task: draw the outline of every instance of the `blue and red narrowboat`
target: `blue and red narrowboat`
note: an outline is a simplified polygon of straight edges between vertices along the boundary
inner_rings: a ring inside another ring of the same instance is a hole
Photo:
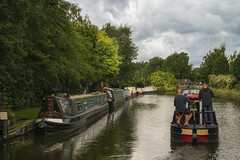
[[[201,143],[211,142],[215,142],[218,140],[219,126],[216,119],[215,113],[214,111],[210,112],[210,111],[206,112],[208,116],[208,120],[206,123],[204,120],[204,111],[200,111],[200,103],[199,101],[195,103],[188,103],[188,108],[193,114],[193,115],[190,120],[188,126],[183,125],[185,121],[186,117],[186,115],[185,114],[181,120],[181,124],[180,127],[177,123],[177,122],[179,115],[176,111],[174,111],[173,118],[171,124],[170,123],[171,129],[171,139],[172,141],[183,142],[189,142],[194,144]],[[191,94],[186,95],[189,99],[193,100],[197,100],[198,99],[198,95],[189,93]],[[213,113],[213,125],[210,124],[209,113]]]

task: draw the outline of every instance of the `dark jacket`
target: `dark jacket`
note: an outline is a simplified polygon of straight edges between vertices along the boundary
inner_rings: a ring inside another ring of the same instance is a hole
[[[212,105],[212,97],[214,97],[214,95],[211,89],[209,88],[202,88],[199,93],[199,100],[202,100],[202,104],[203,106],[206,105],[204,106]]]
[[[176,111],[179,112],[183,112],[187,110],[186,106],[186,102],[192,102],[192,101],[188,99],[188,98],[183,95],[177,95],[174,99],[174,106],[176,107]]]

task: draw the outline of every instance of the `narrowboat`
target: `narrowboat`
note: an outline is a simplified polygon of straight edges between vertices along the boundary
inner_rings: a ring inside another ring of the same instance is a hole
[[[40,112],[36,121],[37,128],[45,134],[50,134],[58,132],[63,132],[83,129],[90,125],[94,123],[99,119],[108,114],[110,110],[113,111],[114,109],[114,104],[124,99],[123,90],[114,90],[106,88],[102,92],[100,91],[88,94],[68,96],[60,95],[60,94],[48,96],[43,99],[42,107]]]
[[[215,112],[215,111],[209,112],[211,111],[206,112],[208,116],[208,120],[206,123],[204,120],[205,111],[200,111],[200,102],[197,102],[193,103],[188,103],[188,108],[193,114],[193,115],[189,121],[189,125],[185,126],[183,125],[185,121],[186,117],[186,115],[185,114],[181,120],[181,123],[180,127],[177,123],[177,122],[179,115],[176,111],[174,111],[173,118],[171,124],[170,123],[171,129],[171,139],[172,141],[183,142],[189,142],[195,144],[209,142],[214,142],[218,141],[218,137],[219,127],[216,119]],[[193,93],[189,93],[188,92],[187,97],[192,100],[196,100],[198,99],[198,95]],[[213,125],[210,125],[209,113],[213,113]]]

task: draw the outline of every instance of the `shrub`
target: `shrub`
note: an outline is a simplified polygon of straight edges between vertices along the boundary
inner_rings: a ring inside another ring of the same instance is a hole
[[[237,81],[235,77],[232,75],[217,75],[219,76],[214,75],[210,75],[208,76],[209,80],[209,85],[214,88],[220,88],[229,89],[233,89]]]

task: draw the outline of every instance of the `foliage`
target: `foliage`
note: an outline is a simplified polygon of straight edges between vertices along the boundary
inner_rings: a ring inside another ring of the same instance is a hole
[[[133,63],[134,65],[134,71],[133,78],[128,81],[129,86],[136,86],[136,84],[144,84],[142,85],[147,86],[151,85],[151,79],[150,81],[151,72],[149,75],[147,67],[147,65],[150,63],[146,62],[142,62],[144,61],[140,62]]]
[[[222,88],[229,89],[233,89],[235,84],[236,84],[236,78],[232,75],[217,75],[219,76],[213,75],[209,75],[209,85],[215,88]]]
[[[208,51],[210,52],[205,56],[203,57],[203,61],[200,67],[201,68],[200,73],[202,82],[203,81],[208,82],[208,75],[213,74],[217,75],[222,74],[228,74],[229,72],[229,67],[227,58],[225,54],[225,43],[221,44],[220,48],[216,48],[212,51]]]
[[[98,64],[102,71],[102,76],[105,77],[112,74],[117,74],[119,73],[119,69],[118,67],[120,63],[121,57],[118,56],[118,49],[119,47],[116,40],[114,39],[109,38],[106,33],[107,32],[101,31],[99,31],[97,35],[96,50],[97,53],[99,57],[98,58]]]
[[[232,61],[231,66],[231,72],[240,82],[240,54],[236,55],[235,54],[236,58]]]
[[[232,89],[226,89],[212,88],[212,89],[214,93],[215,97],[219,97],[225,99],[229,99],[236,100],[240,101],[240,92]]]
[[[163,71],[167,71],[173,73],[176,78],[179,79],[186,78],[190,78],[191,74],[192,65],[188,64],[189,62],[189,58],[187,53],[183,52],[179,53],[175,52],[174,53],[167,57],[164,62],[163,67]]]
[[[162,68],[164,61],[165,60],[159,57],[154,57],[150,59],[146,67],[147,74],[152,75],[150,74],[157,71],[161,71],[163,70]]]
[[[187,63],[189,63],[189,58],[187,54],[183,52],[179,53],[175,52],[169,56],[165,59],[163,59],[159,57],[154,57],[147,62],[136,62],[134,65],[134,70],[133,79],[130,84],[143,83],[141,84],[148,85],[152,85],[152,81],[151,76],[154,72],[158,72],[159,71],[172,73],[174,76],[178,76],[178,78],[186,77],[191,78],[193,73],[191,71],[192,65]],[[159,84],[155,84],[158,85],[159,87]],[[172,87],[175,88],[175,87],[176,86]],[[138,79],[139,81],[136,80]]]
[[[195,68],[193,68],[192,71],[191,75],[193,83],[194,82],[200,82],[201,81],[201,77],[200,72],[201,68],[197,67]]]
[[[134,64],[132,61],[137,58],[137,53],[138,49],[134,43],[133,44],[132,36],[132,32],[131,28],[127,25],[122,25],[118,27],[110,24],[111,23],[108,23],[104,25],[102,30],[106,31],[107,35],[112,38],[114,38],[116,39],[119,46],[119,49],[118,54],[121,58],[121,62],[122,62],[119,66],[120,72],[119,70],[119,75],[115,75],[112,80],[111,85],[116,87],[120,87],[121,88],[129,85],[128,81],[135,81],[133,80],[134,76]],[[117,82],[118,84],[115,83]]]
[[[2,60],[0,64],[0,87],[4,94],[1,94],[1,105],[8,103],[14,110],[25,108],[33,104],[40,103],[42,97],[51,93],[51,85],[57,83],[62,83],[64,92],[69,85],[72,93],[78,93],[91,87],[95,89],[100,88],[100,82],[119,73],[120,58],[118,55],[118,45],[116,39],[108,37],[106,33],[98,29],[98,27],[92,24],[88,17],[83,18],[81,15],[81,9],[75,5],[63,0],[45,1],[47,0],[33,1],[29,0],[19,1],[8,1],[4,0],[0,2],[1,19],[0,24],[0,51]]]
[[[177,89],[177,80],[175,79],[174,75],[168,72],[157,71],[157,72],[152,73],[151,76],[151,81],[152,85],[157,86],[159,90],[165,91],[166,90],[173,89]]]

